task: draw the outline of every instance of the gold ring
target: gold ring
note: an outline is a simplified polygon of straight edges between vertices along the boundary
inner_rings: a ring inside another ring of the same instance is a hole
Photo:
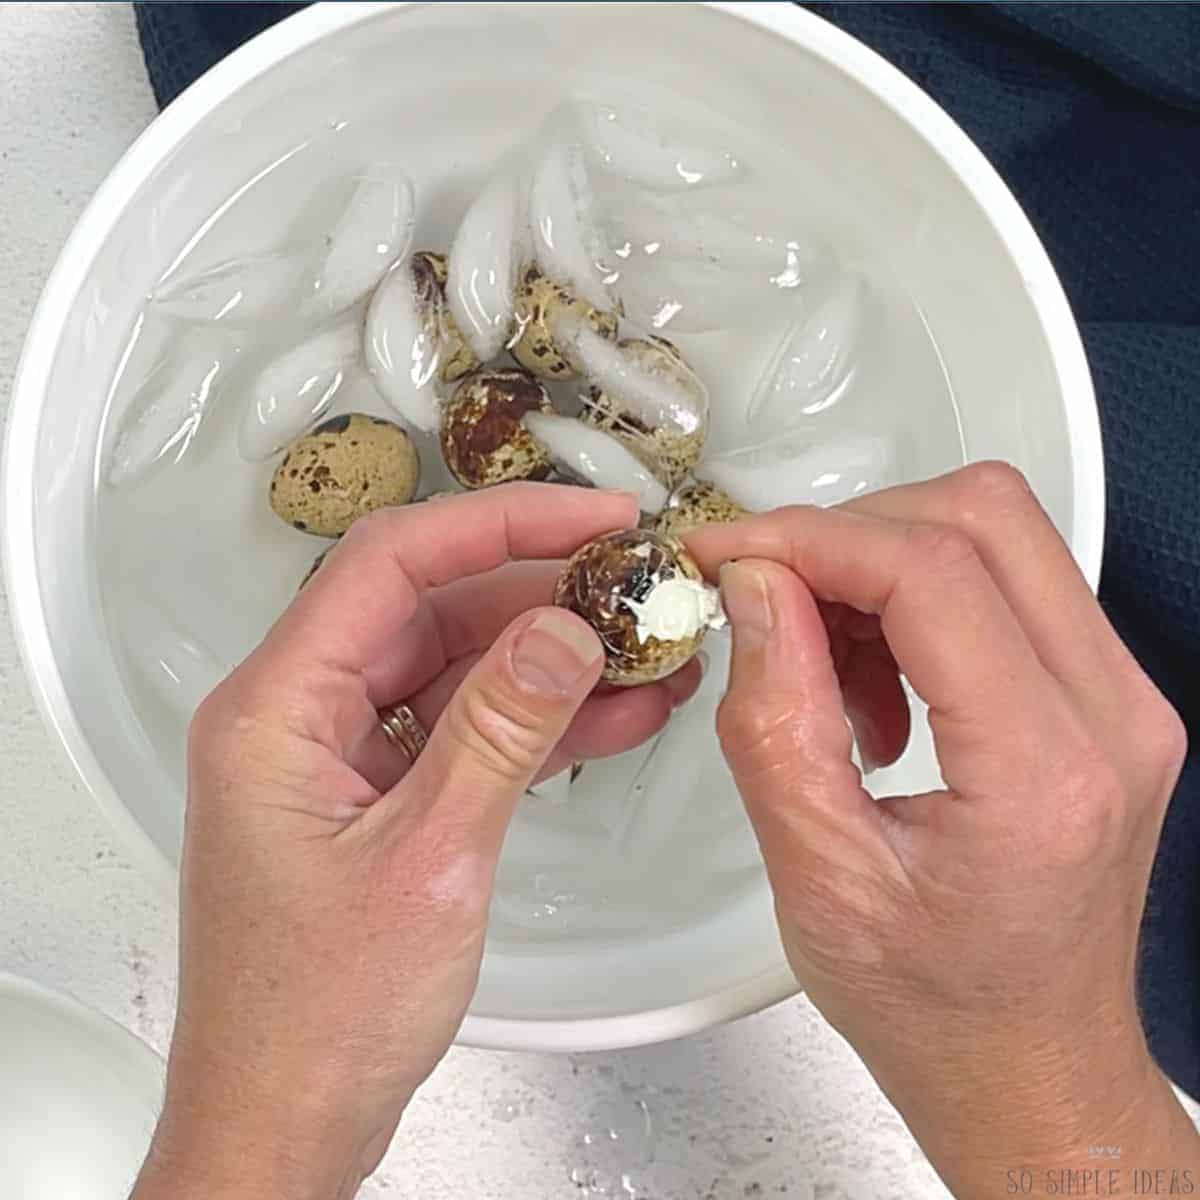
[[[414,763],[428,742],[428,735],[418,719],[408,706],[402,703],[379,710],[379,717],[382,730],[387,740],[407,757],[410,763]]]

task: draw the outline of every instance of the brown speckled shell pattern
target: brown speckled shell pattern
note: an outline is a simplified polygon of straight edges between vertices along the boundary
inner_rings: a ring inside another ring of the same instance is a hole
[[[616,339],[620,313],[597,310],[548,277],[533,263],[523,269],[519,279],[515,301],[516,322],[519,335],[511,347],[512,356],[524,367],[542,379],[563,380],[574,378],[580,368],[558,344],[553,334],[554,321],[566,313],[587,321],[598,334],[610,339]]]
[[[665,425],[653,428],[622,409],[617,402],[601,389],[593,387],[585,394],[582,420],[613,435],[668,488],[675,487],[690,474],[702,456],[708,431],[706,419],[694,433],[684,434]],[[618,343],[646,370],[653,373],[673,376],[686,387],[693,383],[694,377],[677,348],[667,339],[653,336],[648,338],[626,339]]]
[[[360,413],[349,413],[329,419],[291,445],[273,474],[269,489],[270,506],[280,518],[300,531],[331,538],[340,537],[358,518],[378,508],[407,504],[417,492],[420,470],[418,454],[406,431],[392,422]]]
[[[447,255],[433,251],[420,251],[413,254],[410,261],[414,288],[419,304],[428,306],[437,339],[439,363],[438,376],[445,383],[454,382],[479,367],[479,360],[462,335],[451,315],[445,292],[448,275]]]
[[[452,474],[464,487],[476,489],[516,480],[546,480],[553,467],[543,448],[525,429],[520,420],[529,411],[554,411],[546,388],[521,369],[493,369],[474,372],[463,379],[445,407],[440,435],[443,457]]]
[[[737,504],[726,494],[711,484],[703,481],[695,481],[680,489],[670,498],[668,504],[653,522],[652,528],[661,535],[678,537],[686,532],[708,524],[731,523],[749,515],[748,511]]]
[[[640,601],[659,582],[680,576],[698,581],[703,577],[694,559],[679,540],[643,530],[628,530],[601,537],[580,548],[567,562],[557,582],[553,602],[583,617],[596,631],[605,649],[604,681],[620,686],[635,686],[660,680],[685,665],[700,647],[705,631],[683,641],[664,641],[651,637],[641,644],[637,636],[637,617],[623,602],[624,597]]]

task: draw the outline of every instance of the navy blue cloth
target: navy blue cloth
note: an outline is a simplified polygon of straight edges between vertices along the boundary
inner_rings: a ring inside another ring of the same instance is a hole
[[[1144,927],[1139,983],[1145,1021],[1157,1059],[1181,1086],[1200,1097],[1200,6],[1152,4],[842,4],[808,6],[883,54],[942,104],[992,160],[1028,213],[1050,253],[1082,328],[1099,395],[1109,484],[1108,527],[1101,599],[1119,631],[1188,723],[1194,747],[1166,819]],[[151,81],[162,104],[236,44],[302,5],[157,3],[138,5],[137,17]]]

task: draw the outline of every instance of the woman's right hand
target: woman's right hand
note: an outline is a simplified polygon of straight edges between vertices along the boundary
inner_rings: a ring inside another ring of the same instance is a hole
[[[1091,1147],[1121,1147],[1126,1165],[1189,1168],[1200,1187],[1200,1140],[1146,1050],[1135,1001],[1134,968],[1140,918],[1161,821],[1186,750],[1183,726],[1112,630],[1062,541],[1016,470],[988,462],[933,481],[876,494],[835,510],[789,509],[697,532],[688,539],[705,570],[720,575],[734,640],[731,681],[719,718],[720,739],[761,841],[789,960],[812,1001],[857,1049],[959,1197],[1004,1196],[1010,1171],[1096,1167]],[[927,703],[945,790],[873,801],[851,761],[850,719],[867,762],[888,763],[902,751],[909,730],[900,674]]]

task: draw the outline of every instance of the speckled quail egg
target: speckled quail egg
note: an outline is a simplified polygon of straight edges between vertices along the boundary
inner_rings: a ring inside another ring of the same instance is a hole
[[[576,296],[566,287],[544,274],[537,265],[531,263],[522,270],[518,281],[515,311],[519,334],[510,350],[519,363],[539,377],[550,380],[571,379],[579,373],[580,365],[563,331],[584,321],[602,337],[614,340],[617,334],[619,313],[599,310]]]
[[[269,494],[270,506],[280,518],[298,530],[330,538],[341,536],[356,519],[375,509],[408,503],[416,493],[421,470],[417,451],[403,428],[389,421],[357,412],[331,418],[290,445],[271,479]]]
[[[411,271],[418,301],[423,302],[437,329],[439,344],[438,376],[444,384],[453,382],[479,367],[480,362],[454,321],[447,302],[446,289],[448,274],[448,260],[445,254],[432,251],[420,251],[411,255]]]
[[[546,387],[522,369],[481,369],[463,378],[444,408],[440,434],[441,447],[447,467],[462,486],[477,489],[515,480],[544,480],[552,473],[552,464],[545,450],[522,425],[522,417],[531,411],[552,412],[552,406]]]
[[[555,586],[554,601],[587,620],[599,635],[606,657],[603,679],[617,686],[633,686],[653,682],[678,670],[696,654],[707,631],[725,624],[718,591],[705,582],[695,561],[679,540],[643,530],[628,530],[606,535],[583,546],[568,560]]]
[[[606,373],[614,382],[608,386],[592,386],[584,396],[582,420],[615,435],[670,488],[686,478],[701,458],[708,431],[708,398],[705,386],[686,363],[673,343],[662,337],[650,336],[623,340],[614,347],[628,365],[624,369],[611,351],[606,353],[591,339],[579,343],[586,360],[602,357],[588,373],[593,378]]]
[[[731,523],[751,514],[712,484],[702,481],[690,481],[673,493],[664,509],[658,514],[651,527],[659,534],[676,537],[706,524]]]

